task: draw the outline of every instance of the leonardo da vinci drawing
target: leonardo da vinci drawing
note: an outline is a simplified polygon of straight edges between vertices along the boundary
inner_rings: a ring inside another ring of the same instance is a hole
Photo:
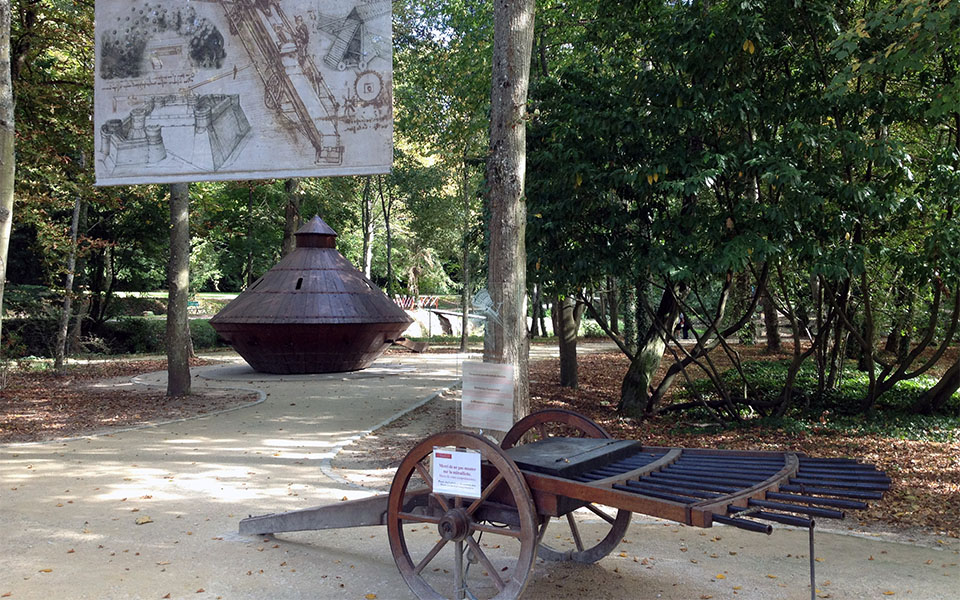
[[[103,0],[96,2],[96,77],[95,96],[96,173],[98,185],[371,174],[388,172],[392,161],[392,69],[390,0]]]

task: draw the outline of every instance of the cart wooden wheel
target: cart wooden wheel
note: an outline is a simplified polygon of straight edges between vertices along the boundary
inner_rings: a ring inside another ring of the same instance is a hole
[[[564,518],[569,528],[569,547],[565,547],[563,533],[548,543],[546,531],[551,519],[547,517],[542,521],[539,534],[541,539],[538,549],[538,556],[545,561],[572,561],[580,563],[594,563],[606,556],[621,542],[628,528],[632,513],[626,510],[620,510],[588,503],[585,507],[607,523],[595,545],[584,539],[572,513],[568,513]],[[503,449],[549,437],[612,438],[597,422],[575,412],[563,409],[545,409],[531,414],[517,422],[506,435],[501,445]]]
[[[411,450],[400,464],[391,486],[388,501],[387,524],[391,550],[400,573],[414,594],[422,600],[443,598],[512,600],[518,598],[525,588],[533,566],[538,538],[537,516],[530,491],[520,470],[504,451],[481,436],[468,432],[445,432],[428,437]],[[433,492],[431,456],[435,447],[464,449],[478,452],[481,456],[483,474],[481,496],[477,499]],[[419,507],[414,509],[410,498],[420,498]]]

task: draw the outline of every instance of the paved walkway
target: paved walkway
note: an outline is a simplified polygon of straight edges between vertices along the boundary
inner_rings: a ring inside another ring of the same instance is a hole
[[[395,569],[384,527],[250,537],[236,534],[239,519],[248,515],[303,508],[368,494],[325,475],[326,464],[339,448],[385,421],[458,382],[460,356],[408,355],[387,357],[360,373],[310,376],[272,376],[256,374],[240,361],[195,369],[194,385],[255,388],[264,391],[264,401],[256,406],[201,419],[65,442],[0,446],[0,528],[4,533],[0,567],[0,598],[27,599],[312,599],[413,598]],[[722,527],[701,530],[648,521],[633,526],[621,548],[596,565],[538,564],[524,598],[807,598],[806,533],[779,528],[770,538]],[[820,533],[817,552],[823,592],[834,598],[883,598],[888,591],[907,598],[955,598],[960,581],[955,540],[940,549]],[[139,384],[162,384],[165,376],[161,372],[138,378]]]

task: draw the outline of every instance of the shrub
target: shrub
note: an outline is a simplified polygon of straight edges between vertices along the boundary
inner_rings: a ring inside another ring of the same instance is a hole
[[[881,434],[906,439],[924,439],[930,441],[954,441],[960,437],[960,393],[956,393],[940,415],[928,416],[912,414],[911,408],[918,396],[935,385],[939,379],[935,376],[923,375],[912,380],[900,382],[890,391],[879,398],[873,411],[862,415],[857,408],[861,399],[866,395],[869,382],[867,374],[851,369],[846,370],[843,379],[837,388],[818,393],[816,365],[803,364],[793,385],[794,409],[783,419],[760,419],[761,423],[791,431],[808,430],[815,427],[842,431],[851,435]],[[762,401],[776,400],[782,388],[789,364],[785,362],[748,362],[743,364],[744,373]],[[735,368],[722,373],[722,380],[729,390],[739,389],[742,385]],[[694,380],[693,390],[706,397],[713,397],[714,391],[709,379]],[[692,397],[691,390],[686,385],[676,399],[688,400]],[[753,413],[744,412],[742,417],[756,417]],[[809,402],[810,410],[802,409]]]
[[[164,320],[139,317],[123,317],[118,319],[106,322],[98,327],[96,333],[105,340],[112,354],[160,353],[164,351],[163,341],[165,334],[166,325]]]
[[[196,319],[190,321],[191,338],[195,349],[196,350],[220,347],[227,345],[225,341],[221,339],[207,319]]]
[[[52,318],[12,318],[3,320],[4,356],[11,358],[19,358],[29,356],[37,356],[52,357],[57,336],[58,322]]]
[[[166,301],[161,299],[144,297],[126,296],[128,297],[114,297],[111,301],[109,312],[111,316],[122,317],[139,317],[147,313],[152,313],[156,315],[161,315],[166,313]]]
[[[584,318],[581,321],[579,331],[579,336],[583,338],[606,338],[607,334],[595,320]]]

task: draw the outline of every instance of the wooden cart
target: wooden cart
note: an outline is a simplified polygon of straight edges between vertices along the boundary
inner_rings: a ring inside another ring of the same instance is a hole
[[[820,459],[793,452],[763,452],[647,447],[636,441],[614,440],[594,421],[568,410],[548,410],[535,413],[516,423],[499,446],[480,435],[464,431],[443,432],[418,442],[401,463],[387,495],[322,507],[244,519],[240,524],[241,534],[263,534],[386,524],[393,557],[402,576],[418,599],[469,598],[517,599],[523,593],[537,556],[547,561],[597,562],[620,544],[634,512],[704,528],[719,523],[769,535],[772,521],[810,529],[812,583],[814,518],[843,518],[843,509],[865,508],[865,500],[879,499],[891,482],[883,472],[853,459]],[[476,498],[434,492],[430,461],[435,448],[453,448],[481,454],[481,496]],[[581,508],[601,518],[602,532],[585,537],[573,513]],[[570,531],[557,535],[547,527],[555,518],[565,522]]]

